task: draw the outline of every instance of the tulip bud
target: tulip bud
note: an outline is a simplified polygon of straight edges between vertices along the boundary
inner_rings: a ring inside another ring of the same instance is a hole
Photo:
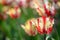
[[[34,22],[35,19],[31,19],[33,20],[29,20],[25,23],[25,27],[24,25],[21,25],[25,32],[30,36],[34,36],[38,33],[37,32],[35,24],[35,20]]]

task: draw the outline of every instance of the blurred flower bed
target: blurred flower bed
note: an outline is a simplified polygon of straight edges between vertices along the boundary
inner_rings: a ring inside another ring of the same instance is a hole
[[[50,1],[46,0],[41,1],[43,0],[0,0],[0,40],[60,40],[60,1],[54,0],[50,0],[52,1],[48,0]]]

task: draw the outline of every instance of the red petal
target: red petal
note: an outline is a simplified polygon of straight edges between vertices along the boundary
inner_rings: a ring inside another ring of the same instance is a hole
[[[53,28],[51,27],[47,30],[47,34],[50,34],[52,32]]]

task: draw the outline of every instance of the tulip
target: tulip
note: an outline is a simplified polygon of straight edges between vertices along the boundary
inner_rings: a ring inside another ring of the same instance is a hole
[[[33,0],[31,3],[30,7],[31,5],[31,9],[32,8],[36,10],[40,16],[54,16],[56,12],[56,10],[53,4],[51,3],[47,0],[40,0],[42,1],[37,0]]]
[[[52,3],[51,3],[47,0],[44,1],[44,6],[45,14],[48,16],[54,16],[56,12],[56,9]]]
[[[21,11],[19,7],[17,6],[18,7],[10,8],[7,12],[7,14],[12,18],[19,18]]]
[[[35,19],[30,19],[32,20],[28,20],[25,24],[26,25],[21,25],[21,26],[24,30],[29,36],[35,36],[37,34],[37,30],[35,24]]]
[[[53,18],[45,17],[41,17],[37,19],[38,23],[37,28],[38,33],[43,34],[50,34],[51,33],[53,29],[54,19]]]
[[[23,24],[22,27],[28,35],[33,35],[33,32],[35,32],[37,30],[37,31],[39,34],[50,34],[52,32],[53,29],[54,19],[53,18],[47,17],[46,16],[43,16],[35,19],[31,19],[31,20],[29,20],[25,23],[25,26]],[[33,29],[33,28],[35,28]],[[31,28],[31,29],[30,29]],[[34,30],[35,29],[35,30]],[[32,33],[31,33],[32,32]]]

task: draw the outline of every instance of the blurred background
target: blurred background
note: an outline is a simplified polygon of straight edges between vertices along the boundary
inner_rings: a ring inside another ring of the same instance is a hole
[[[21,24],[25,24],[28,19],[36,18],[41,17],[35,9],[34,10],[32,6],[32,9],[30,5],[32,5],[32,3],[30,4],[28,3],[32,0],[28,0],[26,1],[28,2],[24,2],[27,0],[13,0],[14,1],[10,0],[6,1],[8,0],[3,1],[5,0],[0,0],[0,40],[45,40],[44,37],[45,36],[38,33],[36,34],[38,35],[33,36],[29,36],[24,30],[21,26]],[[57,0],[56,1],[58,2],[55,4],[56,9],[56,13],[53,18],[55,19],[54,23],[55,22],[54,24],[52,33],[48,36],[51,36],[47,39],[50,40],[60,40],[60,0],[57,1]],[[15,10],[16,8],[17,12]],[[12,3],[12,4],[11,5],[11,3]],[[19,5],[18,6],[18,4],[19,4]],[[15,13],[15,14],[14,15],[14,13]],[[16,15],[16,13],[17,13],[17,14]]]

